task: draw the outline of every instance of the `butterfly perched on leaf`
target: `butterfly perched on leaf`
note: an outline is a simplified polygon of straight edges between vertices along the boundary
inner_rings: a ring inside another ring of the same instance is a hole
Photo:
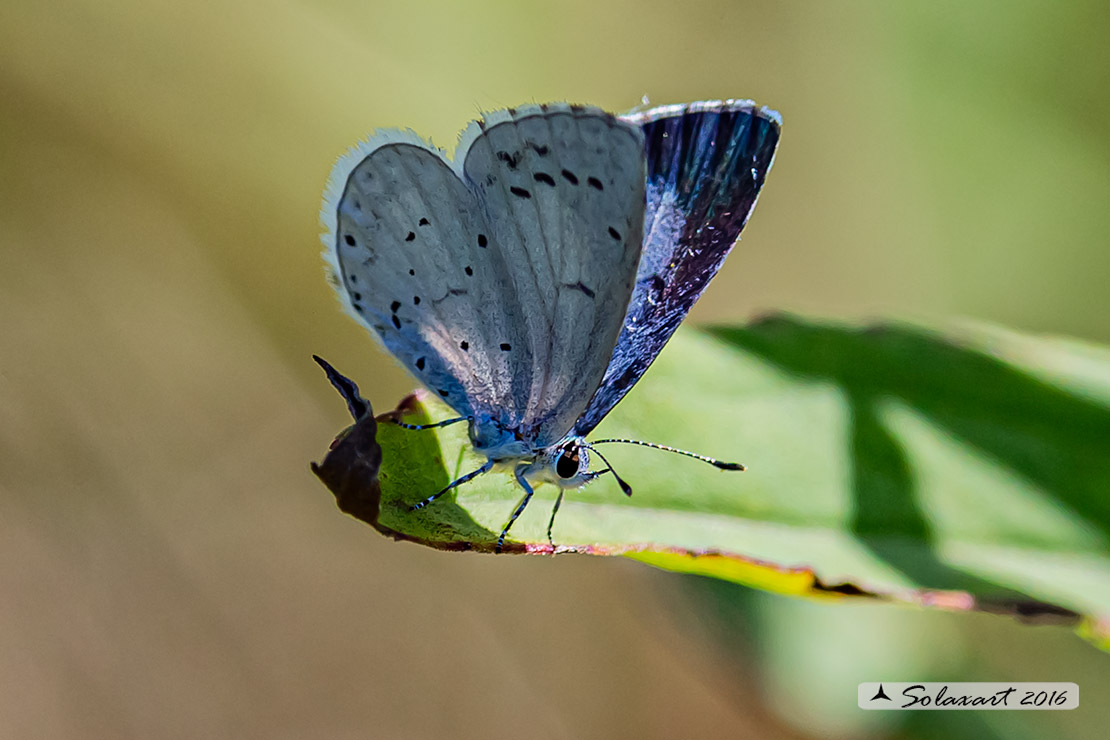
[[[498,539],[497,552],[540,482],[560,487],[548,528],[548,538],[564,492],[611,472],[627,495],[633,490],[608,464],[595,445],[620,442],[640,444],[689,456],[731,471],[744,467],[658,444],[629,440],[586,440],[587,436],[643,375],[721,266],[746,223],[773,162],[781,125],[779,114],[746,101],[729,100],[665,106],[618,116],[590,107],[565,104],[530,105],[490,113],[464,130],[453,159],[409,131],[381,131],[343,156],[331,174],[322,212],[325,253],[341,302],[419,381],[459,414],[454,418],[413,430],[466,422],[472,446],[487,462],[435,492],[419,492],[411,507],[421,509],[457,486],[492,470],[510,471],[523,491]],[[352,401],[346,379],[321,361],[333,382]],[[608,467],[591,470],[591,452]]]

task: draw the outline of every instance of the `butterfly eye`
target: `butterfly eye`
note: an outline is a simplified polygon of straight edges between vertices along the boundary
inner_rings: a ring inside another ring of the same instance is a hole
[[[580,460],[578,448],[575,446],[568,446],[561,451],[556,463],[556,471],[559,476],[564,479],[570,479],[579,473]]]

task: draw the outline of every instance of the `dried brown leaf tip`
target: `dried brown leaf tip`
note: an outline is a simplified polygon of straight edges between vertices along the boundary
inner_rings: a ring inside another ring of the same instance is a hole
[[[378,477],[382,459],[382,450],[376,439],[377,421],[368,413],[352,426],[345,430],[334,440],[328,453],[320,464],[312,463],[311,469],[336,497],[338,507],[343,511],[373,526],[378,527],[381,492]]]
[[[314,356],[314,360],[324,369],[329,381],[346,402],[355,424],[341,432],[333,442],[322,463],[311,463],[311,469],[336,497],[338,507],[343,511],[377,528],[380,508],[381,492],[378,477],[382,460],[382,450],[376,439],[377,427],[369,402],[362,398],[357,385],[321,358]]]

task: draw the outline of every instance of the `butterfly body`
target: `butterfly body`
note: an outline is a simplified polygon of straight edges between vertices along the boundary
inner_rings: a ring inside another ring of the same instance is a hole
[[[569,437],[559,443],[545,448],[517,452],[513,450],[484,450],[475,446],[475,451],[486,456],[493,464],[492,470],[510,472],[518,474],[531,484],[547,483],[566,489],[580,487],[593,478],[588,472],[589,456],[583,447],[584,441],[580,438]]]
[[[539,482],[573,490],[609,470],[589,471],[590,432],[643,374],[723,261],[745,222],[772,161],[778,134],[778,115],[737,100],[666,107],[618,118],[595,108],[562,104],[527,106],[490,113],[464,131],[453,160],[410,133],[385,132],[352,149],[334,169],[323,207],[325,254],[344,308],[375,334],[392,354],[468,423],[470,442],[488,463],[414,506],[418,509],[475,475],[493,470],[511,471],[525,493],[509,524],[520,514]]]
[[[476,441],[477,424],[472,422],[470,426],[470,441],[475,452],[487,458],[493,471],[519,473],[526,480],[536,483],[549,483],[564,488],[578,488],[592,478],[586,473],[589,460],[588,454],[582,447],[584,440],[578,437],[569,436],[550,446],[537,448],[509,433],[493,445],[485,446]],[[575,461],[572,469],[566,461],[559,462],[564,456]]]

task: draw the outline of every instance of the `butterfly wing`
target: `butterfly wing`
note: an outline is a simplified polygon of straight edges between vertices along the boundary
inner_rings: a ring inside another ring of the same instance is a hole
[[[404,365],[462,415],[475,417],[479,442],[508,430],[539,447],[558,441],[570,430],[601,380],[633,289],[642,239],[644,180],[643,138],[639,128],[595,109],[552,104],[493,113],[464,133],[454,163],[412,136],[392,132],[357,149],[336,167],[324,212],[326,256],[332,264],[340,297],[350,313],[375,332]]]
[[[644,133],[647,174],[644,244],[635,287],[622,330],[601,383],[574,431],[584,436],[598,424],[642,376],[719,269],[747,221],[772,164],[779,137],[781,118],[773,111],[755,106],[751,101],[712,101],[662,107],[623,117],[641,127]]]
[[[515,294],[524,341],[515,358],[515,374],[522,386],[514,394],[512,406],[519,416],[511,422],[539,447],[550,446],[568,433],[599,384],[624,320],[640,255],[645,197],[643,143],[640,130],[600,111],[558,106],[537,114],[515,114],[506,122],[487,122],[485,132],[474,140],[464,159],[464,171],[485,208],[494,237],[503,246],[505,290]]]

